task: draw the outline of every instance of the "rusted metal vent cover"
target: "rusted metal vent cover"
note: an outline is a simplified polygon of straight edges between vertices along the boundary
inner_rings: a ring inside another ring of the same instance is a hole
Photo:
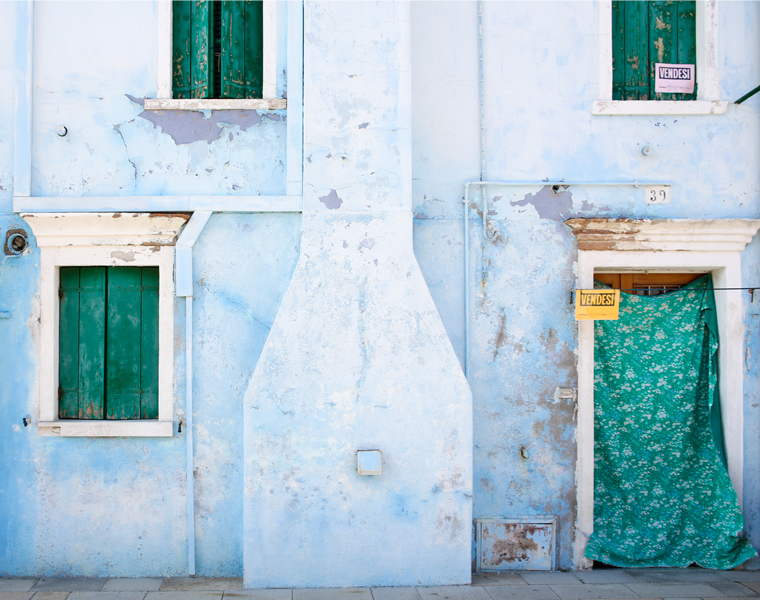
[[[476,572],[498,572],[514,570],[555,570],[556,516],[534,515],[523,517],[501,518],[475,518],[476,550]]]

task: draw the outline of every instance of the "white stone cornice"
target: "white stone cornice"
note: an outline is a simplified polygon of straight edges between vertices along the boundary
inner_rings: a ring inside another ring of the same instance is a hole
[[[760,220],[746,219],[713,219],[707,220],[685,219],[659,219],[645,220],[623,219],[579,219],[565,221],[577,238],[579,251],[681,251],[732,252],[743,251],[760,227]]]
[[[20,215],[31,227],[39,247],[84,246],[161,246],[174,245],[178,234],[191,215],[179,214],[111,212],[113,213],[33,213]]]

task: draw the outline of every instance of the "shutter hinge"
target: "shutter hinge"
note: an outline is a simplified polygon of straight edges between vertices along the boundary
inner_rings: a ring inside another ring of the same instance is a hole
[[[62,299],[64,295],[63,289],[61,288],[59,288],[58,295],[59,299]]]
[[[58,397],[59,403],[62,399],[63,395],[63,391],[61,387],[59,385],[58,392]]]

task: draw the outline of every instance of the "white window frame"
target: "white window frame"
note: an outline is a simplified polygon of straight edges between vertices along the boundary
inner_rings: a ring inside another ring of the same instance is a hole
[[[173,336],[174,318],[174,243],[186,218],[138,213],[37,213],[21,215],[33,230],[40,253],[40,296],[38,432],[42,435],[57,435],[63,437],[171,437],[173,433],[173,400],[174,360]],[[159,339],[158,420],[79,420],[58,418],[59,356],[59,269],[66,266],[122,266],[135,267],[154,266],[159,268]]]
[[[760,221],[739,219],[711,220],[621,221],[598,219],[584,223],[585,218],[566,222],[574,231],[579,243],[577,277],[577,289],[593,289],[594,273],[606,272],[711,272],[716,288],[742,288],[741,253],[760,227]],[[743,396],[744,360],[743,291],[736,289],[715,292],[719,332],[720,398],[729,475],[741,505],[743,505],[743,448],[744,400]],[[585,558],[586,544],[593,530],[594,478],[594,320],[578,321],[578,400],[576,489],[578,506],[574,555],[576,569],[592,568],[592,562]],[[583,249],[586,242],[592,243],[586,248],[603,247],[608,250]]]
[[[172,0],[158,0],[158,26],[157,99],[145,99],[145,110],[269,110],[286,109],[287,100],[278,96],[277,83],[277,0],[263,0],[263,72],[262,99],[172,99],[173,23]]]
[[[594,101],[592,107],[592,115],[696,115],[723,114],[727,112],[728,101],[720,100],[720,90],[718,74],[718,0],[697,0],[696,8],[697,100],[683,101],[613,100],[612,29],[612,0],[599,0],[599,99]]]

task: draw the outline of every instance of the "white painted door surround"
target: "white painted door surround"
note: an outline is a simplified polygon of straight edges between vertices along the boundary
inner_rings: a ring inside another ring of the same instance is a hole
[[[593,289],[594,273],[635,271],[658,272],[712,272],[715,288],[742,288],[741,267],[741,253],[760,227],[760,221],[739,219],[705,220],[678,219],[674,220],[572,219],[565,222],[573,231],[578,243],[577,289]],[[715,292],[720,338],[719,364],[721,405],[729,473],[741,505],[743,480],[743,356],[742,291],[735,289]],[[594,321],[578,321],[579,333],[578,366],[578,418],[577,431],[578,455],[576,479],[578,511],[574,556],[576,568],[589,568],[593,565],[585,556],[586,543],[593,530],[594,440]]]

